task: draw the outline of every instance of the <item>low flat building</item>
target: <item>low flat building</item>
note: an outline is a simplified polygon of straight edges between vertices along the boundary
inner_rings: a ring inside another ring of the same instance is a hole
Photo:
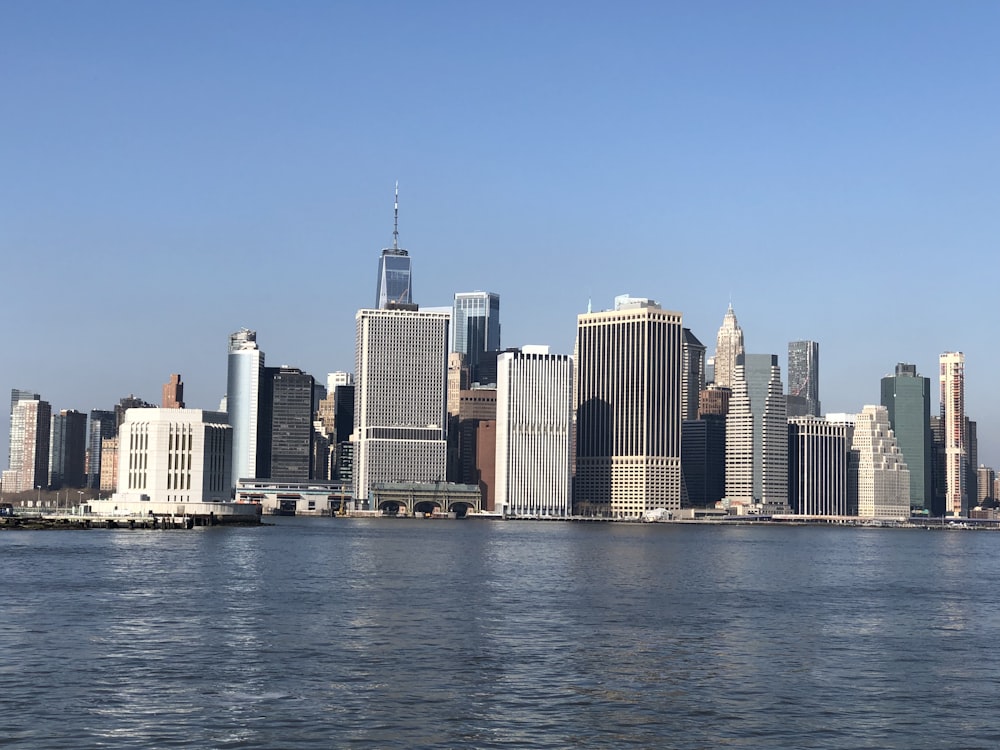
[[[337,515],[352,508],[352,481],[273,482],[266,480],[241,480],[236,487],[236,501],[242,503],[260,503],[264,515],[299,515],[322,516]]]

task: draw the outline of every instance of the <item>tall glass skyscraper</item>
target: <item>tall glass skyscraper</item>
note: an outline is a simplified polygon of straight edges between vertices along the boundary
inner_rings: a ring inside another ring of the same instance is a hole
[[[819,383],[819,344],[814,341],[793,341],[788,344],[788,399],[787,408],[789,417],[798,416],[820,416]]]
[[[462,353],[469,369],[471,382],[484,384],[496,382],[496,357],[500,347],[500,298],[497,293],[476,291],[455,294],[452,326],[453,336],[452,351]]]
[[[398,246],[398,184],[397,182],[394,206],[394,226],[392,247],[382,249],[379,263],[376,302],[376,309],[385,309],[391,304],[412,304],[413,297],[411,264],[408,251]]]
[[[244,328],[230,335],[229,344],[227,390],[227,407],[229,424],[232,428],[232,470],[231,479],[234,484],[244,478],[257,478],[257,467],[260,389],[264,366],[264,353],[258,349],[255,331]]]
[[[890,424],[909,471],[910,504],[912,508],[932,510],[932,438],[930,426],[930,378],[920,377],[914,364],[898,363],[893,376],[886,376],[881,379],[881,405],[886,407]]]

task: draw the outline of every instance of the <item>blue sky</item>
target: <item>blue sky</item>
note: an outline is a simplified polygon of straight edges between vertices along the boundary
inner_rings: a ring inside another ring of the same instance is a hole
[[[38,390],[56,408],[107,408],[129,392],[157,402],[170,372],[183,374],[188,406],[215,409],[225,390],[227,337],[242,325],[256,330],[269,364],[299,366],[316,376],[353,366],[354,313],[374,302],[378,251],[392,242],[392,185],[400,184],[400,242],[413,256],[415,300],[425,306],[449,305],[454,292],[485,289],[501,293],[504,346],[541,342],[571,353],[578,312],[609,307],[616,293],[650,297],[675,310],[710,349],[730,299],[744,330],[748,351],[785,354],[789,339],[820,341],[821,398],[827,411],[855,411],[879,399],[879,379],[899,361],[912,362],[936,384],[937,356],[948,349],[966,352],[967,412],[979,422],[980,462],[1000,464],[1000,408],[992,386],[1000,364],[995,328],[1000,138],[999,4],[895,2],[513,3],[0,2],[0,253],[4,279],[0,310],[6,323],[0,386]]]

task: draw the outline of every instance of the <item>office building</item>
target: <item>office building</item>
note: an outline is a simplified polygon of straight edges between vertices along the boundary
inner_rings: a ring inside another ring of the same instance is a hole
[[[977,422],[966,417],[965,421],[966,449],[966,486],[967,504],[969,508],[974,506],[977,493],[978,480],[977,467],[979,465],[978,448]]]
[[[46,487],[48,483],[48,476],[50,445],[51,407],[49,403],[39,398],[26,399],[21,398],[14,402],[11,416],[10,439],[10,458],[9,471],[4,473],[3,488],[4,492],[20,492]]]
[[[570,442],[573,378],[571,356],[550,354],[548,346],[526,346],[519,350],[506,351],[498,357],[498,373],[496,411],[496,511],[515,516],[568,516],[572,510],[570,456]]]
[[[51,416],[50,429],[50,444],[47,486],[51,489],[70,488],[78,488],[86,486],[85,464],[87,445],[87,414],[73,410],[63,410]]]
[[[705,389],[706,381],[705,359],[706,347],[688,328],[683,328],[682,361],[682,420],[692,420],[697,419],[699,411],[699,401],[701,392]]]
[[[376,309],[385,309],[391,306],[412,304],[413,296],[411,261],[407,250],[398,247],[398,184],[397,182],[394,204],[394,226],[392,247],[382,249],[379,262],[376,298]]]
[[[725,415],[706,414],[697,419],[682,422],[682,473],[684,484],[682,507],[712,507],[725,496],[725,444],[726,424]]]
[[[788,368],[787,411],[789,417],[800,416],[820,416],[821,410],[819,395],[819,343],[812,341],[793,341],[788,344]]]
[[[714,383],[719,386],[732,388],[737,359],[744,354],[744,344],[743,333],[738,323],[732,304],[730,304],[717,335],[716,351],[713,358],[714,366]]]
[[[97,488],[102,492],[113,492],[117,489],[118,473],[118,447],[119,443],[117,435],[113,437],[101,439],[101,465]]]
[[[778,512],[787,506],[788,472],[787,460],[788,440],[785,400],[777,354],[744,354],[737,358],[726,428],[726,500],[746,505],[764,505],[769,511]]]
[[[260,459],[257,472],[259,478],[267,478],[275,482],[305,482],[314,478],[313,473],[313,410],[314,378],[298,368],[284,366],[277,368],[265,368],[265,388],[261,391],[267,395],[261,406],[261,413],[266,423],[264,433],[270,438],[266,445],[261,442],[258,452]]]
[[[850,474],[851,483],[857,494],[857,515],[861,517],[904,519],[910,516],[909,472],[889,424],[887,409],[882,406],[867,405],[855,420],[851,448],[855,455]]]
[[[232,428],[231,470],[230,477],[234,484],[239,480],[258,478],[258,450],[267,445],[267,440],[260,441],[260,401],[266,354],[258,348],[255,331],[244,328],[230,335],[229,341],[226,403],[229,423]]]
[[[982,507],[988,507],[992,506],[996,498],[994,491],[994,487],[996,474],[993,468],[982,465],[977,469],[977,506]]]
[[[369,502],[373,483],[436,482],[445,481],[447,456],[446,431],[446,379],[450,314],[403,309],[363,309],[356,314],[355,418],[353,473],[355,498],[364,505]]]
[[[948,516],[964,516],[968,509],[967,479],[968,473],[968,463],[965,406],[964,399],[964,355],[960,352],[947,352],[940,355],[940,413],[944,445],[945,511]]]
[[[930,425],[931,388],[929,378],[919,376],[915,364],[898,363],[893,376],[886,376],[881,379],[881,405],[886,407],[890,424],[909,471],[910,503],[913,509],[932,509],[932,456],[933,444]]]
[[[463,484],[477,484],[480,468],[476,460],[480,453],[477,446],[478,426],[482,421],[496,421],[497,389],[493,388],[474,388],[460,391],[457,413],[448,415],[448,470],[447,475],[448,481]]]
[[[12,417],[16,403],[21,400],[41,400],[41,395],[24,389],[11,389],[11,399],[9,415]],[[8,467],[12,467],[11,459],[12,457],[11,453],[12,443],[8,443]],[[13,478],[9,481],[13,482]]]
[[[574,513],[627,518],[640,517],[644,512],[661,508],[678,510],[681,502],[681,444],[682,314],[663,310],[654,300],[623,296],[615,299],[615,310],[583,314],[578,317],[576,372],[577,380],[576,473],[574,483]]]
[[[163,385],[162,400],[162,408],[184,408],[183,392],[184,388],[180,374],[171,374],[167,383]]]
[[[149,403],[133,394],[120,399],[118,404],[114,406],[114,410],[116,422],[116,430],[124,421],[127,410],[131,408],[155,408],[155,404]]]
[[[713,415],[726,416],[728,413],[730,400],[732,393],[730,387],[719,386],[713,383],[709,383],[702,391],[699,396],[698,415],[699,418],[708,415]]]
[[[143,501],[176,503],[227,502],[231,499],[231,460],[232,430],[224,413],[191,409],[133,408],[128,410],[119,429],[118,482],[115,500],[126,503]]]
[[[483,385],[496,384],[496,357],[501,347],[500,298],[497,293],[477,291],[455,294],[454,299],[451,334],[453,342],[450,350],[463,354],[471,382]]]
[[[788,418],[788,502],[791,512],[798,515],[842,516],[855,515],[849,490],[849,460],[855,421],[825,419],[812,416],[800,416]]]
[[[88,440],[87,487],[97,489],[101,487],[101,480],[103,461],[102,442],[117,435],[117,420],[113,410],[91,410],[89,419]]]

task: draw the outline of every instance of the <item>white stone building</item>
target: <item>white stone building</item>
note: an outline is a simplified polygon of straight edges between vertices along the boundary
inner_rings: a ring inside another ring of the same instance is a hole
[[[518,516],[565,516],[571,514],[570,451],[573,377],[571,356],[551,354],[548,347],[526,346],[519,351],[508,351],[498,355],[497,380],[495,509],[500,513]]]
[[[909,472],[889,424],[888,412],[885,406],[866,405],[855,420],[851,448],[856,457],[850,471],[853,488],[857,492],[858,516],[869,518],[908,518],[910,513],[909,486]]]

